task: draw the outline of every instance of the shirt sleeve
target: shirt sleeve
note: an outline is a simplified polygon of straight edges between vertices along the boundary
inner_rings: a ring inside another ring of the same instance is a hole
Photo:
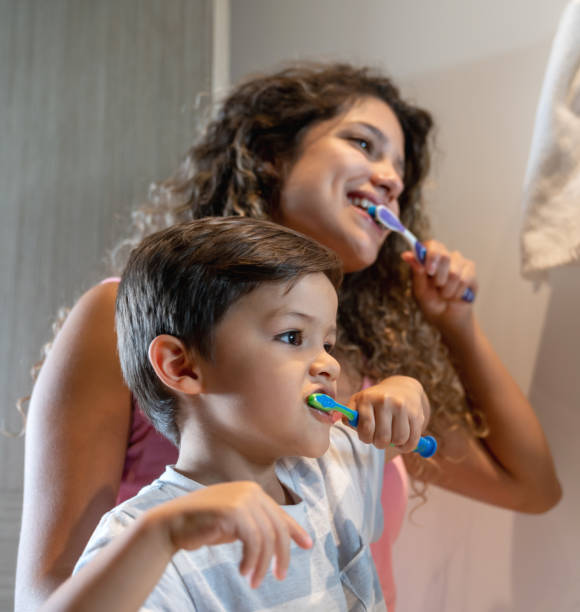
[[[77,562],[73,570],[73,575],[88,563],[109,543],[123,532],[136,520],[137,517],[125,512],[113,509],[102,517],[85,548],[81,556]]]
[[[141,612],[182,612],[198,610],[191,598],[180,574],[172,561],[171,561],[141,608]],[[102,517],[74,569],[73,574],[92,561],[100,551],[134,523],[140,513],[134,514],[120,510],[113,510]]]

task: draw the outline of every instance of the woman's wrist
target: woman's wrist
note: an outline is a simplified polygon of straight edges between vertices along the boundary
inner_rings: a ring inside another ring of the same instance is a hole
[[[447,321],[441,322],[437,327],[444,342],[452,353],[458,352],[470,349],[477,340],[477,336],[479,332],[479,326],[472,308],[461,317],[454,317]]]

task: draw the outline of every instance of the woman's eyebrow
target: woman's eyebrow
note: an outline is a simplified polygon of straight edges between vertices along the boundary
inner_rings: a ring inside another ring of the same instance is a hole
[[[378,128],[374,125],[363,121],[353,121],[353,124],[364,128],[371,132],[381,143],[382,145],[386,145],[390,142],[389,138]],[[396,156],[395,163],[396,169],[401,173],[401,177],[404,173],[405,165],[403,160],[400,156]]]

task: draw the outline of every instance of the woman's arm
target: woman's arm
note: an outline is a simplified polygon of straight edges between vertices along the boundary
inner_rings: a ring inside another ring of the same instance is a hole
[[[15,602],[16,610],[36,610],[42,601],[71,574],[74,565],[102,514],[114,505],[123,468],[130,426],[131,412],[130,393],[124,384],[117,356],[114,318],[117,283],[106,283],[89,290],[72,309],[43,366],[32,394],[26,431],[24,499],[17,568]]]
[[[490,435],[478,441],[463,428],[448,430],[440,436],[441,450],[434,458],[439,469],[428,469],[423,478],[458,493],[495,505],[523,512],[536,513],[547,511],[559,501],[561,493],[552,458],[544,433],[531,406],[496,354],[473,316],[464,333],[446,337],[446,342],[452,355],[461,380],[475,408],[484,414]]]
[[[531,406],[493,349],[477,322],[471,305],[457,299],[467,285],[477,288],[474,265],[457,253],[450,254],[440,245],[436,243],[429,248],[432,257],[436,257],[435,264],[429,269],[429,254],[426,268],[414,266],[414,285],[415,295],[426,316],[440,331],[473,407],[484,415],[489,429],[489,435],[481,440],[476,439],[464,428],[448,429],[439,435],[441,439],[441,450],[434,458],[435,467],[423,466],[423,473],[417,473],[418,462],[413,458],[405,457],[406,464],[413,475],[451,490],[491,504],[524,512],[536,513],[547,511],[559,501],[561,492],[550,451],[541,426]]]

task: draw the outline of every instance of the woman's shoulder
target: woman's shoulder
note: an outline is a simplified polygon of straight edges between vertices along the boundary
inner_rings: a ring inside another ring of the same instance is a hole
[[[72,311],[81,311],[93,315],[95,310],[100,311],[110,311],[114,307],[120,278],[116,277],[110,277],[93,286],[83,293],[73,307]]]
[[[89,351],[93,359],[97,358],[102,348],[107,361],[110,360],[111,351],[116,352],[115,315],[115,310],[118,282],[106,282],[97,284],[85,291],[69,311],[55,338],[51,352],[63,346],[68,347],[66,352],[84,350]]]

